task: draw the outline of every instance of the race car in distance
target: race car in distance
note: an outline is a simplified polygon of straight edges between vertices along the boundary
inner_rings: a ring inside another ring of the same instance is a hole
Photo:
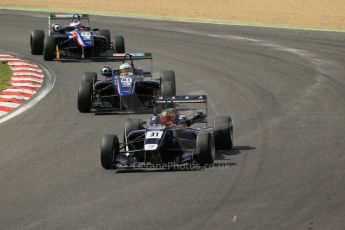
[[[208,125],[207,118],[207,96],[203,95],[190,96],[158,97],[154,98],[158,109],[154,114],[149,121],[131,118],[127,119],[124,129],[124,140],[121,144],[117,135],[107,135],[103,136],[101,144],[100,157],[101,164],[104,169],[110,169],[133,168],[149,165],[153,165],[162,169],[170,169],[183,165],[198,164],[202,166],[213,163],[215,158],[215,150],[221,149],[226,150],[230,150],[233,145],[233,124],[230,116],[224,116],[216,117],[212,123]],[[205,105],[205,110],[197,110],[189,108],[182,108],[178,109],[177,106],[186,103],[195,103]],[[201,128],[191,127],[196,123],[204,124]]]
[[[134,66],[133,59],[152,59],[152,53],[136,53],[132,54],[126,54],[122,57],[123,61],[119,68],[112,69],[110,66],[103,66],[100,71],[105,78],[104,80],[97,80],[97,72],[85,72],[82,77],[82,81],[78,90],[78,110],[83,113],[91,112],[104,113],[121,113],[150,112],[149,110],[153,108],[153,97],[157,95],[168,96],[176,96],[176,90],[175,75],[174,71],[163,71],[157,74],[152,74],[152,72],[144,72],[144,70]]]
[[[125,53],[125,45],[123,36],[115,36],[112,42],[111,39],[110,30],[96,28],[92,29],[89,26],[90,22],[89,15],[83,14],[51,14],[48,19],[48,36],[45,37],[45,34],[43,30],[31,30],[30,43],[31,53],[35,55],[43,55],[45,61],[65,59],[105,59],[114,58],[113,53]],[[55,22],[55,21],[69,21],[68,25],[62,25]]]

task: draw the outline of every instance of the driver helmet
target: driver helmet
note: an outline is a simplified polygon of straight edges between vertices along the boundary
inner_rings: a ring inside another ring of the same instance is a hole
[[[72,27],[78,27],[82,26],[80,20],[75,20],[71,22],[70,25]]]
[[[120,65],[118,71],[120,75],[133,75],[133,68],[131,64],[127,63],[124,63]]]
[[[176,115],[174,111],[170,110],[165,110],[161,112],[160,117],[159,115],[160,120],[164,126],[170,127],[173,126],[176,119]]]

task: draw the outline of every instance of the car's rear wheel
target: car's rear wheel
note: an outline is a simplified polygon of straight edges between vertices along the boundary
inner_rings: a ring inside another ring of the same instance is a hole
[[[124,37],[122,36],[115,36],[113,41],[114,49],[115,53],[125,53],[125,46]]]
[[[43,30],[32,30],[31,33],[30,38],[30,42],[31,54],[38,55],[42,55],[44,47],[44,39],[45,35]]]
[[[56,43],[55,38],[51,36],[47,36],[45,39],[44,43],[44,47],[43,54],[44,60],[48,61],[52,61],[55,57]]]
[[[92,87],[90,82],[82,82],[78,90],[78,110],[82,113],[86,113],[90,112],[92,100]]]
[[[215,118],[213,126],[213,133],[215,144],[216,149],[219,150],[224,150],[231,149],[233,146],[233,126],[231,118],[228,116],[221,116]]]
[[[102,137],[100,159],[102,167],[107,170],[111,169],[115,169],[114,161],[116,157],[119,152],[119,141],[117,136],[115,135],[106,135]]]
[[[215,151],[214,140],[212,134],[209,132],[202,132],[197,135],[195,148],[194,153],[196,160],[202,165],[208,164],[212,164],[214,162],[215,156]]]
[[[160,82],[161,80],[160,91],[160,95],[163,96],[175,96],[176,94],[176,86],[175,75],[174,71],[170,71],[162,71],[161,73]]]

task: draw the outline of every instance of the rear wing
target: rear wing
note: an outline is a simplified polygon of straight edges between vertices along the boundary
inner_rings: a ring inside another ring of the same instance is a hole
[[[204,111],[206,116],[207,116],[208,112],[207,99],[207,95],[180,95],[178,96],[155,96],[154,99],[154,113],[157,114],[161,111],[168,108],[172,108],[177,109],[175,108],[179,105],[184,106],[182,104],[188,105],[186,104],[199,104],[199,108],[200,107],[203,107],[202,111]],[[191,106],[191,107],[184,108],[183,110],[188,110],[193,111],[197,110]],[[183,108],[181,108],[177,110],[181,110]]]
[[[152,53],[115,53],[112,51],[108,51],[100,54],[96,57],[92,57],[91,60],[96,61],[126,61],[125,58],[126,57],[130,55],[131,55],[131,58],[127,61],[130,61],[131,65],[133,62],[133,60],[150,60],[152,66]]]
[[[205,95],[182,95],[178,96],[158,96],[154,97],[154,102],[157,104],[165,104],[170,102],[177,103],[203,103],[207,104],[207,96]]]
[[[84,19],[89,20],[89,15],[87,14],[64,14],[54,13],[49,15],[49,19],[60,20],[65,20],[69,19],[72,20],[73,18]]]
[[[51,21],[54,20],[69,20],[71,21],[75,19],[81,20],[85,20],[87,23],[88,28],[90,24],[90,19],[88,14],[72,14],[56,13],[52,13],[54,14],[50,14],[48,18],[48,31],[50,36],[51,26]]]
[[[112,58],[112,59],[117,60],[124,60],[126,56],[127,57],[129,58],[129,61],[132,60],[150,59],[152,60],[152,53],[113,53]]]

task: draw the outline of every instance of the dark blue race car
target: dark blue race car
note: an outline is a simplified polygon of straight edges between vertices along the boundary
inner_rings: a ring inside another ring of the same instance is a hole
[[[152,59],[152,55],[149,53],[136,53],[132,54],[127,54],[123,56],[123,62],[119,68],[112,68],[108,66],[103,66],[101,72],[105,79],[103,80],[97,80],[97,72],[88,72],[84,73],[78,92],[78,110],[83,113],[91,112],[104,113],[127,113],[148,112],[152,111],[153,105],[153,97],[158,95],[167,96],[176,96],[176,90],[175,75],[174,71],[163,71],[158,73],[152,74],[152,72],[144,72],[144,70],[134,66],[133,59]]]
[[[123,142],[120,143],[117,135],[105,135],[102,140],[100,158],[103,169],[130,168],[142,167],[147,165],[165,169],[174,168],[183,165],[199,165],[203,166],[213,163],[215,158],[215,150],[220,149],[224,150],[233,148],[233,124],[230,116],[223,116],[217,117],[211,122],[207,121],[207,96],[203,95],[194,96],[190,96],[161,97],[155,98],[155,103],[158,109],[148,122],[140,119],[128,118],[125,124],[123,137]],[[189,108],[182,108],[178,109],[176,105],[190,103],[204,104],[206,109],[202,110],[196,110]],[[196,127],[197,123],[204,124],[200,127]]]
[[[94,28],[92,30],[89,25],[89,16],[85,14],[52,14],[49,16],[48,29],[48,36],[45,37],[44,30],[32,30],[31,32],[30,41],[31,53],[37,55],[43,54],[44,59],[48,61],[54,60],[67,59],[116,59],[116,53],[125,53],[125,49],[124,38],[121,36],[115,36],[112,42],[111,39],[110,30]],[[54,23],[59,20],[68,20],[70,24],[64,25]]]

